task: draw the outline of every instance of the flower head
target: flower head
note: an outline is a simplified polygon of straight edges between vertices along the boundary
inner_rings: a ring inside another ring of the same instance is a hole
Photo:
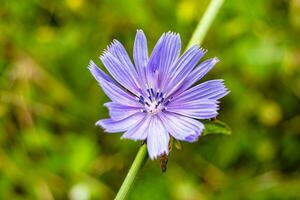
[[[152,160],[163,154],[168,154],[168,148],[170,137],[174,137],[175,139],[190,142],[196,141],[204,129],[204,125],[197,119],[208,119],[216,117],[218,113],[218,100],[226,95],[228,91],[224,85],[222,80],[210,80],[197,85],[194,84],[201,79],[218,62],[217,58],[209,59],[199,64],[199,62],[206,52],[195,44],[180,56],[181,46],[180,36],[171,32],[166,33],[161,36],[154,48],[151,55],[149,57],[146,38],[142,30],[138,30],[135,39],[133,53],[133,64],[122,44],[116,40],[112,42],[100,57],[100,59],[111,76],[102,71],[93,61],[90,62],[89,69],[104,91],[112,101],[104,104],[109,109],[110,119],[100,119],[96,124],[102,127],[107,133],[125,132],[122,137],[134,140],[146,140],[149,155]]]

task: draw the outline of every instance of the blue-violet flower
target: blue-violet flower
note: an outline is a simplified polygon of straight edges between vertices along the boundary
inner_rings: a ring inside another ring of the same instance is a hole
[[[116,40],[112,42],[100,57],[100,59],[112,77],[108,75],[103,71],[92,61],[90,60],[89,69],[104,91],[112,101],[104,104],[109,110],[110,118],[100,120],[95,124],[103,127],[107,133],[125,132],[121,138],[146,141],[147,145],[148,153],[151,159],[156,159],[157,157],[168,153],[168,149],[170,137],[180,140],[190,142],[196,141],[203,131],[205,126],[197,119],[206,119],[215,118],[218,113],[218,100],[226,95],[228,92],[221,79],[207,81],[197,85],[194,84],[201,79],[218,62],[217,58],[208,59],[201,63],[199,62],[206,52],[197,45],[193,46],[180,56],[181,46],[181,40],[179,35],[171,32],[165,33],[161,36],[149,57],[146,38],[142,30],[137,30],[133,51],[134,65],[122,44]]]

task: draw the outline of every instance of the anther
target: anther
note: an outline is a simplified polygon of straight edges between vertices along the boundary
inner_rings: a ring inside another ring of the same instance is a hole
[[[155,93],[154,95],[154,91],[153,88],[150,88],[152,96],[154,97]]]
[[[145,104],[143,100],[139,99],[139,102],[144,105]]]
[[[151,96],[150,90],[151,89],[147,88],[147,91],[150,96]]]
[[[163,92],[160,93],[160,98],[164,97],[163,96]]]
[[[171,99],[170,97],[166,102],[165,105],[166,106],[170,103]]]
[[[158,99],[159,95],[159,90],[156,94],[156,99]]]

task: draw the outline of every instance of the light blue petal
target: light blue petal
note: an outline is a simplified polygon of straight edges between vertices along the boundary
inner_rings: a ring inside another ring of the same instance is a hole
[[[173,69],[175,62],[179,56],[180,55],[181,47],[181,42],[180,37],[179,35],[174,33],[168,32],[165,36],[164,41],[163,39],[162,45],[156,60],[157,61],[154,68],[154,72],[156,69],[158,72],[158,83],[157,87],[161,89],[161,87],[165,85],[165,83],[169,77],[170,73]]]
[[[181,102],[180,104],[173,102],[169,103],[167,107],[165,108],[167,111],[175,113],[194,118],[201,119],[208,119],[216,117],[218,113],[217,111],[219,107],[217,103],[219,103],[217,101],[209,99],[201,99],[197,100],[184,102]]]
[[[144,85],[146,82],[146,69],[148,61],[148,52],[147,41],[146,36],[145,36],[143,31],[141,30],[137,30],[137,31],[134,44],[133,53],[134,62],[139,76],[141,79],[141,81]]]
[[[157,157],[162,155],[164,154],[168,154],[169,148],[169,143],[170,137],[167,131],[162,122],[157,116],[153,116],[149,125],[147,133],[147,147],[149,156],[152,160],[157,158]]]
[[[217,100],[223,97],[229,93],[228,89],[225,87],[224,82],[222,79],[216,79],[218,80],[213,80],[207,81],[191,88],[178,95],[173,97],[173,103],[180,104],[183,102],[192,101],[199,99],[208,99]]]
[[[125,138],[135,140],[145,140],[147,138],[148,130],[150,125],[151,117],[150,115],[146,114],[144,118],[140,122],[140,123],[133,127],[123,134],[122,138]]]
[[[130,58],[124,47],[119,41],[114,39],[110,46],[108,47],[107,51],[111,53],[122,65],[126,70],[136,78],[137,76],[136,70],[133,64],[132,63]]]
[[[185,141],[192,142],[196,141],[197,139],[201,134],[204,129],[204,125],[200,122],[194,119],[174,113],[168,112],[161,112],[159,116],[165,126],[170,134],[176,139]]]
[[[174,64],[180,53],[181,47],[181,43],[180,36],[177,34],[170,32],[163,34],[158,41],[153,50],[148,63],[146,72],[147,76],[147,82],[154,86],[158,88],[164,85],[164,83],[169,75],[168,71],[169,72]]]
[[[100,83],[100,80],[103,79],[109,82],[116,84],[116,82],[104,72],[91,60],[89,64],[88,69],[89,69],[91,73],[98,82]]]
[[[105,93],[112,101],[117,102],[124,105],[133,106],[138,106],[140,105],[137,101],[135,97],[122,89],[114,84],[105,80],[100,78],[100,84],[102,88]]]
[[[161,53],[160,55],[161,48],[162,49],[165,38],[165,32],[159,39],[154,48],[152,52],[146,67],[146,83],[154,86],[155,85],[156,85],[158,80],[157,79],[157,72],[155,75],[155,72],[159,63]]]
[[[140,84],[143,82],[140,82],[140,77],[137,72],[137,71],[124,47],[119,41],[115,40],[114,39],[112,43],[107,50],[109,52],[122,64],[122,68],[130,75],[132,79],[132,83],[134,84],[134,87],[140,88]]]
[[[166,35],[165,32],[159,39],[156,44],[150,56],[149,61],[147,65],[147,69],[148,68],[150,73],[152,73],[156,71],[158,65],[161,58],[161,51],[164,44],[165,39]]]
[[[135,97],[127,92],[120,88],[118,84],[111,78],[99,68],[96,65],[93,61],[90,61],[89,67],[88,68],[94,77],[98,82],[108,97],[112,100],[121,104],[125,105],[129,105],[137,107],[141,106],[140,105],[137,101]]]
[[[115,121],[111,119],[103,119],[96,122],[97,127],[98,126],[100,126],[106,131],[104,132],[113,133],[122,132],[126,131],[137,124],[144,118],[145,114],[143,113],[138,113],[119,121]]]
[[[142,106],[132,106],[124,105],[119,103],[113,102],[109,102],[104,104],[109,110],[110,117],[114,120],[116,120],[116,121],[124,119],[130,116],[139,112],[141,112]]]
[[[204,55],[205,54],[205,50],[201,49],[196,45],[192,47],[181,56],[176,63],[170,75],[171,78],[167,81],[166,91],[168,95],[172,95],[176,90],[180,88],[180,87],[193,69],[199,61]]]
[[[104,54],[100,56],[100,59],[106,68],[116,81],[117,81],[123,86],[133,93],[138,94],[139,88],[140,88],[137,80],[136,77],[130,68],[126,65],[124,65],[123,61],[117,58],[110,52],[112,47],[109,47],[110,51],[107,51],[103,53]]]
[[[198,81],[208,73],[215,65],[220,60],[217,58],[214,58],[206,60],[196,67],[188,76],[185,80],[182,86],[180,87],[176,93],[177,94],[178,94],[184,91],[190,87]]]

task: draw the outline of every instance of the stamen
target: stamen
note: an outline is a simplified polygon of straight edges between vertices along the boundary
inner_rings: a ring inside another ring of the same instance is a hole
[[[158,99],[159,94],[159,90],[157,90],[156,95],[156,97],[154,98]]]
[[[150,89],[148,87],[147,91],[150,98],[151,96]]]
[[[164,97],[163,96],[163,92],[160,93],[160,98]]]
[[[140,99],[139,102],[144,105],[145,105],[144,101]]]
[[[164,92],[159,89],[157,89],[150,83],[149,83],[145,85],[146,87],[144,91],[138,94],[140,95],[135,98],[145,107],[140,110],[140,111],[144,113],[155,114],[159,113],[159,112],[167,110],[165,106],[170,102],[172,98],[168,98],[167,102],[166,99],[166,94],[164,94]]]
[[[159,106],[162,102],[163,101],[158,101],[157,106]]]
[[[154,97],[155,96],[153,88],[150,88],[152,96]]]
[[[164,105],[167,106],[170,102],[172,99],[172,97],[168,99]]]
[[[144,99],[141,95],[140,97],[136,97],[136,98],[141,104],[145,105]]]

